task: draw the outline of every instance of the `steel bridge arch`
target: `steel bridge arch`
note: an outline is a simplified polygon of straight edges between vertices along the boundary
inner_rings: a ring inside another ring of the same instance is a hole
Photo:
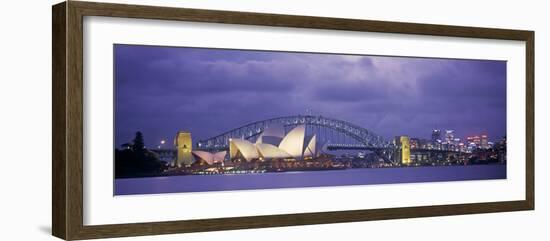
[[[356,140],[366,147],[379,148],[386,148],[391,146],[392,144],[380,136],[364,128],[348,122],[332,118],[322,116],[304,115],[298,115],[296,116],[286,116],[253,122],[237,128],[228,131],[216,136],[203,140],[197,141],[197,149],[214,150],[228,149],[229,138],[240,138],[249,139],[258,135],[269,126],[275,124],[281,124],[286,127],[304,124],[305,125],[314,125],[332,129],[350,137]]]

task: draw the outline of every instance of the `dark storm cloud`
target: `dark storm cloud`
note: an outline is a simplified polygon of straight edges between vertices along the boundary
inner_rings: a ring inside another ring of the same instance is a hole
[[[372,130],[387,138],[403,134],[427,138],[432,128],[455,129],[460,136],[484,132],[495,138],[506,134],[506,63],[501,61],[462,60],[339,55],[254,51],[115,45],[116,89],[116,145],[130,141],[134,131],[141,130],[150,145],[155,145],[162,139],[170,140],[178,130],[190,130],[195,140],[206,138],[254,121],[285,115],[305,114],[306,109],[311,109],[314,113],[348,121]]]

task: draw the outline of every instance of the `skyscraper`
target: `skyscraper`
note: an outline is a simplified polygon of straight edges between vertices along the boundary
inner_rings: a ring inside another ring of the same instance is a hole
[[[473,137],[474,144],[479,148],[481,145],[481,140],[480,136],[477,135]]]
[[[448,144],[452,144],[454,141],[454,130],[445,130],[445,142]]]
[[[435,149],[440,149],[441,135],[441,130],[437,129],[434,129],[432,132],[431,141],[432,147]]]
[[[443,144],[443,148],[441,149],[448,150],[453,150],[454,148],[454,130],[445,130],[445,134]]]
[[[488,136],[486,134],[482,134],[484,135],[481,135],[480,145],[482,149],[487,149],[489,148],[488,141]]]

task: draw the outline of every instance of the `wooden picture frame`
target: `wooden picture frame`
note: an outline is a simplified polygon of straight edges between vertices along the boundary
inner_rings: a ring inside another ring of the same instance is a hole
[[[302,225],[349,222],[435,216],[529,210],[534,210],[534,31],[529,31],[425,24],[316,17],[189,9],[87,2],[67,1],[53,6],[52,23],[53,27],[52,56],[53,103],[52,196],[52,232],[54,236],[68,240],[179,233]],[[134,18],[270,26],[407,34],[525,41],[526,79],[526,150],[525,163],[526,167],[525,200],[466,204],[374,209],[242,217],[125,224],[87,226],[83,224],[83,73],[83,16],[102,16],[122,18]]]

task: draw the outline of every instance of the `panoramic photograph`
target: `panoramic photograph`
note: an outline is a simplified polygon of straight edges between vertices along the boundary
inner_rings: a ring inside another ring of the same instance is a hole
[[[176,193],[340,186],[486,180],[506,179],[506,60],[456,59],[299,52],[114,44],[114,195]]]

